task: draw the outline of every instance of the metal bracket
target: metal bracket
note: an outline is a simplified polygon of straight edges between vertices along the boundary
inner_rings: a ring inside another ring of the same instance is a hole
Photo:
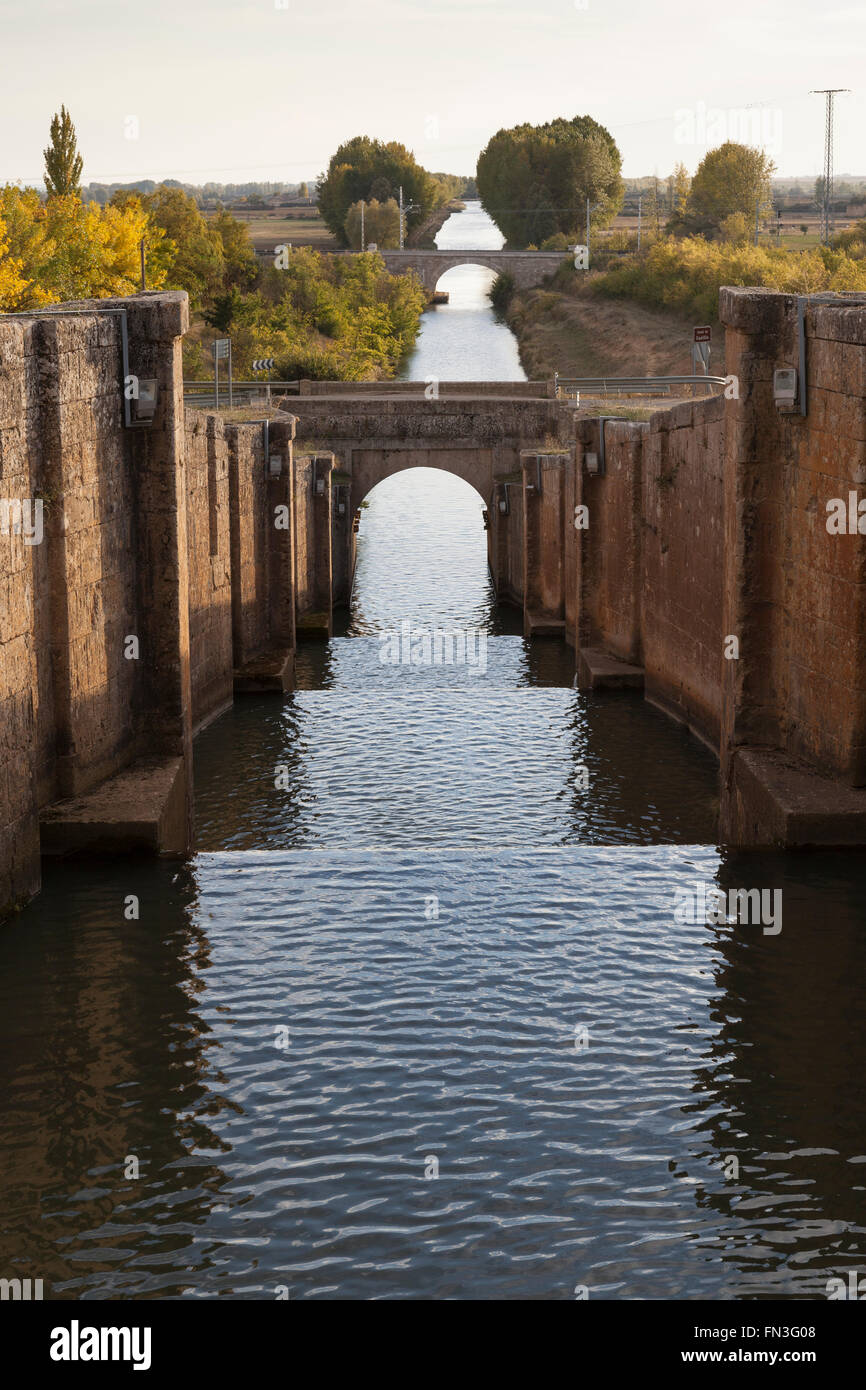
[[[269,422],[269,417],[262,417],[261,419],[248,421],[249,424],[261,424],[263,428],[263,438],[264,460],[266,477],[270,475]]]
[[[806,297],[800,295],[797,300],[798,350],[799,392],[799,407],[801,418],[807,415],[806,351],[805,322],[805,313]]]
[[[598,475],[602,475],[606,472],[605,449],[605,425],[608,420],[616,420],[622,417],[617,417],[599,416],[599,440],[598,463]]]
[[[807,357],[805,323],[805,313],[808,303],[834,303],[839,302],[839,295],[825,292],[813,295],[797,296],[798,360],[799,386],[799,413],[801,417],[806,417],[808,409],[807,382]]]

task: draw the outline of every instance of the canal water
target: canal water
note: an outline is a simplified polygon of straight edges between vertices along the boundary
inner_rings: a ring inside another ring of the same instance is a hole
[[[462,480],[419,468],[380,483],[363,515],[355,592],[336,638],[302,647],[292,696],[241,700],[195,741],[197,847],[188,862],[86,861],[49,865],[41,898],[0,930],[0,1276],[41,1278],[53,1298],[541,1298],[678,1299],[825,1298],[826,1280],[866,1269],[866,1036],[860,1022],[866,969],[865,874],[843,856],[732,856],[715,848],[717,766],[704,748],[630,692],[597,696],[572,689],[573,654],[557,641],[523,642],[515,616],[496,607],[487,571],[480,499]],[[695,884],[783,890],[782,930],[679,919],[676,905]]]
[[[479,265],[456,266],[441,278],[438,288],[448,293],[448,303],[434,306],[425,312],[416,346],[400,376],[410,380],[525,380],[515,336],[491,308],[488,292],[496,277],[494,272]],[[500,250],[505,238],[478,201],[469,200],[464,211],[450,215],[434,239],[439,250]]]

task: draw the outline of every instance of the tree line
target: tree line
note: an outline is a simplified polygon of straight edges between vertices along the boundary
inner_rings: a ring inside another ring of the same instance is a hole
[[[588,215],[591,229],[608,227],[623,206],[626,186],[621,173],[621,154],[611,133],[589,116],[562,118],[536,126],[525,124],[497,132],[478,157],[477,188],[486,209],[514,248],[566,249],[568,245],[586,240]],[[665,182],[655,178],[629,182],[630,191],[641,193],[644,224],[652,233],[741,239],[757,217],[763,218],[772,206],[771,180],[776,167],[763,151],[730,141],[707,153],[692,179],[681,162]]]
[[[194,326],[184,342],[185,371],[193,377],[208,376],[212,369],[207,340],[215,335],[232,335],[235,371],[248,373],[255,358],[274,357],[279,378],[373,379],[392,374],[414,341],[426,297],[416,278],[389,275],[378,255],[344,259],[304,250],[288,252],[285,268],[260,260],[250,242],[247,225],[223,209],[206,219],[192,196],[178,185],[156,184],[149,193],[117,188],[105,205],[82,199],[82,163],[71,118],[64,106],[51,122],[51,140],[45,151],[45,193],[11,184],[0,189],[0,311],[24,311],[72,299],[133,295],[140,287],[140,256],[144,246],[148,289],[184,289],[189,296]]]

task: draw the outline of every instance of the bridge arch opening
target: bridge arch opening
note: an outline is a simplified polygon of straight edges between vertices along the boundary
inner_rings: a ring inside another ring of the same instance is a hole
[[[481,484],[465,477],[461,471],[448,462],[435,463],[426,458],[422,461],[407,461],[398,463],[390,468],[385,463],[382,476],[372,483],[359,504],[365,510],[364,503],[370,504],[377,493],[380,498],[391,496],[393,489],[389,490],[386,485],[397,480],[407,480],[416,483],[429,482],[429,489],[421,487],[417,489],[419,497],[438,494],[445,503],[459,497],[466,498],[467,489],[480,511],[487,507],[487,501],[481,489]],[[449,482],[442,487],[443,477]],[[402,487],[402,481],[395,486]],[[458,484],[454,488],[451,483]]]
[[[488,293],[497,276],[497,270],[484,264],[483,255],[479,255],[478,261],[457,263],[440,272],[432,289],[436,292],[447,292],[449,296],[449,307],[476,309],[480,307],[489,307]]]
[[[372,634],[397,627],[404,621],[417,625],[478,627],[489,630],[496,600],[489,570],[484,515],[485,501],[476,487],[447,468],[411,465],[385,476],[369,490],[362,505],[351,607],[350,635]]]
[[[437,447],[422,447],[354,449],[352,456],[352,508],[366,510],[362,504],[369,501],[378,486],[398,475],[407,474],[417,482],[419,475],[446,476],[469,487],[480,510],[487,506],[493,489],[495,449],[491,448],[468,447],[464,448]],[[432,482],[430,489],[419,488],[419,505],[423,505],[426,498],[435,507],[432,495],[436,490]],[[448,493],[446,488],[442,493],[443,505],[447,505]]]

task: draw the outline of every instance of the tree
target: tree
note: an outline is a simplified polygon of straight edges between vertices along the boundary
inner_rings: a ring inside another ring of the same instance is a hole
[[[685,165],[681,162],[675,166],[673,175],[674,185],[674,201],[673,212],[678,213],[683,211],[686,207],[691,184],[691,179]]]
[[[43,202],[36,191],[8,185],[0,190],[0,220],[4,222],[9,261],[16,266],[22,283],[15,292],[13,308],[27,309],[71,299],[92,298],[135,293],[139,285],[140,242],[149,235],[148,217],[137,198],[124,207],[84,204],[74,195],[56,195]],[[161,288],[166,274],[156,265],[147,268],[151,287]],[[6,257],[0,252],[0,275]]]
[[[399,246],[399,207],[397,201],[390,197],[384,204],[373,199],[364,207],[364,239],[365,247],[373,243],[380,249],[392,249]],[[347,214],[344,229],[348,245],[354,249],[361,249],[361,203],[357,202],[351,206]]]
[[[387,202],[393,195],[392,185],[387,178],[383,176],[378,176],[372,183],[370,187],[370,201],[377,200],[382,203]]]
[[[606,225],[621,207],[623,199],[620,153],[610,133],[588,115],[570,119],[561,118],[537,127],[526,124],[497,132],[480,154],[477,167],[477,189],[482,202],[512,246],[523,247],[543,241],[561,231],[568,237],[584,236],[587,198],[596,209],[592,214],[593,227]]]
[[[692,182],[687,205],[687,213],[711,229],[718,230],[726,217],[741,212],[753,225],[757,207],[760,217],[772,211],[771,179],[776,165],[762,150],[730,141],[707,153],[699,165]]]
[[[51,145],[44,150],[46,188],[49,197],[72,195],[80,198],[83,161],[77,150],[75,127],[65,107],[61,105],[61,112],[53,117],[50,128]]]
[[[402,187],[405,206],[414,205],[407,216],[407,227],[416,225],[444,200],[443,191],[432,176],[417,163],[412,153],[397,142],[385,143],[359,135],[341,145],[330,160],[327,172],[318,181],[318,207],[324,221],[342,245],[347,245],[346,218],[352,205],[362,200],[386,202]]]
[[[859,260],[866,259],[866,218],[854,223],[846,229],[835,236],[831,243],[833,250],[843,250],[849,257]],[[805,232],[805,223],[802,228]]]
[[[242,318],[247,307],[247,299],[237,286],[232,286],[223,294],[216,296],[210,311],[205,311],[203,315],[205,322],[222,334],[230,334],[236,322]]]
[[[231,216],[227,210],[221,209],[213,219],[210,225],[211,229],[217,233],[222,245],[225,269],[225,281],[228,286],[236,286],[242,289],[251,287],[257,279],[259,267],[255,251],[250,241],[248,225],[244,222]]]
[[[50,254],[50,248],[46,248],[45,204],[35,189],[8,184],[0,189],[0,219],[4,221],[8,259],[18,265],[24,283],[18,289],[18,297],[13,307],[17,309],[37,307],[52,302],[46,287],[40,288],[40,283],[46,279],[43,269]]]
[[[226,260],[222,239],[218,231],[205,221],[195,201],[180,188],[162,184],[140,200],[151,223],[164,232],[168,249],[172,252],[166,280],[166,288],[187,290],[193,308],[197,308],[222,291],[226,268]],[[112,197],[122,204],[130,197],[127,192]]]
[[[0,311],[7,312],[17,307],[22,292],[27,283],[22,274],[22,263],[9,253],[9,243],[6,233],[6,223],[0,214]]]
[[[145,244],[147,284],[149,288],[164,287],[177,259],[178,249],[174,242],[167,236],[165,228],[156,222],[145,202],[145,197],[142,193],[118,188],[111,196],[107,205],[126,212],[141,214],[144,226],[143,239]]]
[[[726,242],[735,245],[742,245],[748,242],[750,234],[750,227],[746,217],[742,212],[733,212],[722,220],[719,228],[721,239]]]

